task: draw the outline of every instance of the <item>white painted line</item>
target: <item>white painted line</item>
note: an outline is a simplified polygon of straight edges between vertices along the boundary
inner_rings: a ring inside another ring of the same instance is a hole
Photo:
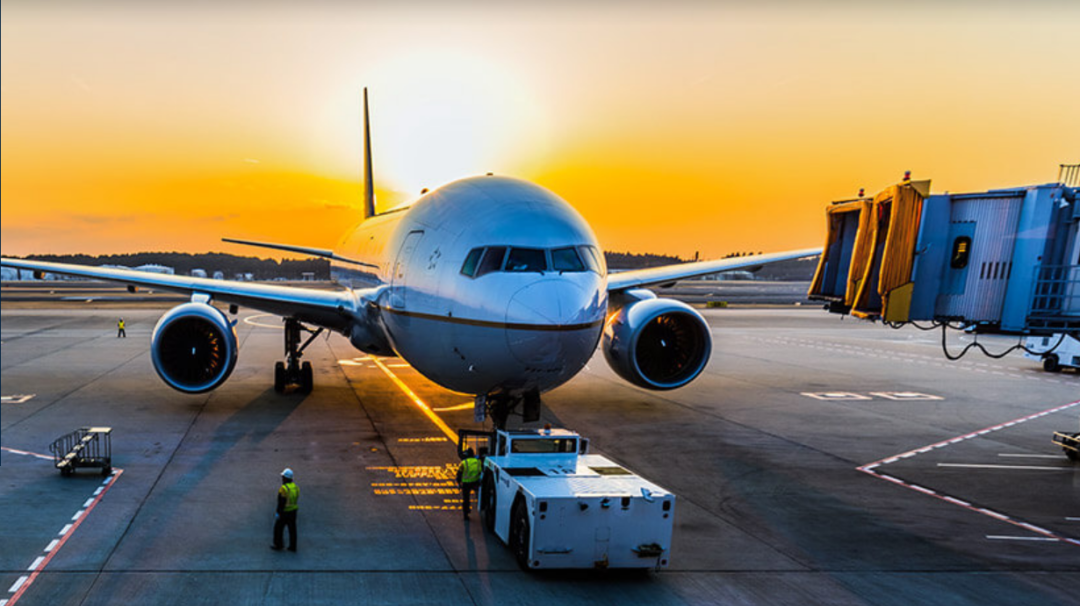
[[[29,577],[27,576],[21,576],[16,582],[9,590],[10,593],[16,593],[23,585],[27,581]]]
[[[72,521],[74,522],[78,520],[85,512],[85,510],[80,510],[72,517]]]
[[[104,489],[104,487],[100,487],[96,489],[94,493],[93,493],[95,497],[99,495]]]
[[[1065,520],[1068,521],[1080,521],[1080,517],[1066,517]]]
[[[73,525],[71,524],[67,524],[60,530],[58,534],[62,536],[67,534],[71,529]]]
[[[1062,458],[1057,455],[1033,454],[1021,454],[1001,453],[997,456],[1002,457],[1025,458],[1031,458],[1050,459],[1059,460]]]
[[[915,490],[922,493],[933,496],[938,494],[934,491],[920,486],[919,485],[911,484],[910,487]]]
[[[25,395],[18,395],[0,396],[0,403],[7,404],[21,404],[26,402],[35,397],[36,394],[27,394]]]
[[[1059,471],[1071,469],[1063,466],[1059,467],[1037,466],[1004,465],[982,464],[965,464],[943,463],[937,463],[938,467],[966,468],[981,469],[1027,470],[1038,470]]]
[[[959,505],[963,507],[971,507],[970,503],[947,495],[943,495],[943,499],[954,504]]]
[[[90,507],[93,503],[95,499],[94,498],[90,498],[83,504],[83,509]]]
[[[35,571],[45,559],[45,556],[39,556],[30,566],[27,570],[31,572]]]
[[[1026,541],[1058,542],[1059,542],[1059,539],[1050,537],[1023,537],[1017,536],[995,535],[986,535],[986,538],[992,540],[1003,540]]]
[[[0,606],[7,606],[8,602],[7,598],[2,600],[0,600]]]
[[[55,539],[44,549],[45,553],[50,553],[59,543],[59,539]]]

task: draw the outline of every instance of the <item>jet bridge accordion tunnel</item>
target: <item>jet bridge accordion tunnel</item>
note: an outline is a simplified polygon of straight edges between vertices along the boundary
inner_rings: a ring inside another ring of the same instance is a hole
[[[1080,334],[1080,187],[1070,179],[1056,183],[972,193],[930,195],[929,181],[905,180],[873,196],[832,203],[827,209],[827,239],[808,296],[826,302],[829,311],[898,325],[915,321],[960,327],[980,333],[1018,335]]]

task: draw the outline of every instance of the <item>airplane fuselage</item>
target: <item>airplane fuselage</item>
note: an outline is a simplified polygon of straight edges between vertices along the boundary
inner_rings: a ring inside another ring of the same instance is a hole
[[[487,176],[462,179],[430,192],[405,209],[371,217],[346,236],[337,250],[342,256],[377,266],[371,269],[354,264],[334,263],[331,274],[338,283],[353,289],[375,289],[376,297],[366,305],[390,347],[422,374],[450,390],[471,394],[517,393],[534,389],[543,392],[563,384],[579,372],[592,355],[602,332],[608,304],[606,271],[596,238],[583,218],[566,202],[539,186],[515,179]]]

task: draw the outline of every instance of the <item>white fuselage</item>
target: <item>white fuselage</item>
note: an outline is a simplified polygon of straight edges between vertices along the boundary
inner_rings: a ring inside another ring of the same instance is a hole
[[[377,266],[371,270],[355,264],[334,263],[333,278],[350,289],[374,289],[373,311],[376,325],[394,351],[425,376],[448,389],[469,394],[518,393],[534,389],[545,391],[564,383],[579,372],[592,355],[602,331],[608,303],[606,270],[594,234],[581,216],[563,200],[539,186],[509,178],[486,176],[459,180],[428,193],[407,208],[369,218],[344,238],[336,252],[345,257]],[[500,257],[497,269],[489,262]],[[530,259],[533,265],[516,261]]]

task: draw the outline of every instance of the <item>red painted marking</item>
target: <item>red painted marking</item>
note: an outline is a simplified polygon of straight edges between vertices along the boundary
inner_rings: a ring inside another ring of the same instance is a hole
[[[116,479],[123,473],[123,469],[114,469],[113,474],[104,481],[104,490],[94,498],[93,503],[83,511],[82,515],[71,526],[40,564],[35,569],[28,579],[8,602],[5,606],[14,606],[56,555],[67,541],[104,497],[115,483]],[[3,450],[19,454],[52,460],[52,457],[30,452],[18,451],[4,447]]]
[[[963,508],[978,514],[987,516],[1044,536],[1053,539],[1074,545],[1080,546],[1080,540],[1062,536],[1035,526],[986,509],[976,507],[964,501],[876,471],[878,467],[896,462],[900,459],[926,452],[930,450],[957,443],[995,431],[1078,406],[1080,406],[1080,400],[984,429],[930,445],[922,448],[895,455],[858,467],[857,470],[877,478],[890,482]]]

